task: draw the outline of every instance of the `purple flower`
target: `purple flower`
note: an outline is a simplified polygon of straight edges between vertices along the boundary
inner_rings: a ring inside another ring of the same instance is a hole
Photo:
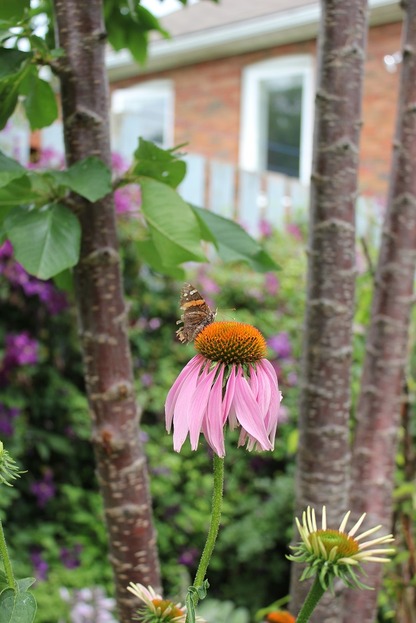
[[[43,479],[39,481],[35,481],[31,484],[30,489],[31,493],[37,498],[37,503],[38,507],[43,508],[46,506],[47,502],[55,496],[56,490],[55,484],[53,482],[53,473],[51,469],[47,468],[44,473]]]
[[[200,553],[197,548],[188,548],[182,552],[178,558],[178,563],[188,567],[193,567],[198,560]]]
[[[98,587],[86,588],[80,590],[76,590],[71,593],[66,587],[60,589],[61,598],[70,605],[71,611],[71,620],[74,623],[116,623],[112,613],[115,608],[115,600],[106,596],[102,588]]]
[[[117,214],[135,213],[138,212],[142,202],[141,195],[141,191],[139,186],[134,184],[130,184],[118,189],[114,192],[115,209]]]
[[[20,410],[16,407],[8,407],[2,403],[0,403],[0,434],[6,436],[12,436],[14,432],[13,421],[20,413]]]
[[[3,368],[8,369],[19,366],[35,364],[38,360],[38,342],[30,336],[28,332],[24,332],[16,334],[10,334],[6,335],[5,342],[6,348],[3,363]]]
[[[146,388],[152,386],[153,382],[153,375],[149,373],[144,373],[140,376],[140,380],[144,388],[145,386]]]
[[[65,547],[61,548],[60,553],[60,558],[65,567],[69,569],[73,569],[79,567],[80,563],[80,555],[83,548],[81,544],[75,544],[73,548],[71,549]]]
[[[281,332],[268,339],[268,345],[275,353],[278,358],[282,359],[286,359],[290,358],[292,353],[292,349],[288,334],[285,332]]]
[[[264,238],[269,238],[272,236],[273,232],[273,227],[271,223],[266,219],[265,220],[264,218],[260,220],[259,227],[260,235]]]
[[[125,172],[126,172],[129,167],[128,163],[122,155],[118,153],[112,153],[111,158],[111,164],[113,172],[117,175],[121,175]]]
[[[59,169],[63,169],[64,165],[64,158],[61,152],[59,152],[51,148],[47,148],[39,151],[39,156],[35,162],[31,162],[27,165],[29,169],[44,169],[48,168]]]
[[[31,551],[30,558],[34,568],[34,574],[37,580],[42,581],[47,578],[48,564],[42,557],[42,548],[36,547]]]
[[[280,287],[280,283],[276,275],[272,272],[268,272],[265,276],[265,289],[267,293],[271,296],[276,296],[279,291]]]
[[[52,282],[40,280],[33,276],[29,275],[23,267],[12,258],[13,252],[13,248],[10,242],[6,241],[0,248],[0,271],[12,286],[17,286],[21,288],[26,296],[38,296],[52,315],[59,313],[68,306],[68,302],[65,293],[57,290]]]
[[[294,238],[298,241],[302,241],[303,240],[303,236],[299,226],[298,225],[293,223],[289,223],[286,227],[287,232]]]
[[[7,259],[9,259],[13,254],[13,247],[9,240],[6,240],[0,247],[0,260]]]
[[[148,325],[151,330],[156,330],[160,327],[162,323],[161,319],[157,317],[154,317],[149,320]]]

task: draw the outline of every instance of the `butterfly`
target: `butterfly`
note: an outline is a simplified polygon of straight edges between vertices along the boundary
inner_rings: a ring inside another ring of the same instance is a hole
[[[194,341],[197,335],[208,325],[214,321],[217,312],[210,309],[204,298],[192,284],[185,283],[181,290],[180,297],[180,307],[184,312],[176,324],[183,323],[182,327],[178,329],[176,333],[180,341],[184,343],[188,343]]]

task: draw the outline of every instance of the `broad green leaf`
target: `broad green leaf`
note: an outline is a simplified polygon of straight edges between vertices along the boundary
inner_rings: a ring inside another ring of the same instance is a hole
[[[142,65],[146,62],[147,58],[148,46],[148,36],[147,32],[136,30],[136,32],[130,30],[125,33],[126,35],[125,42],[127,47],[131,53],[133,57],[138,63]]]
[[[54,276],[53,280],[58,289],[65,291],[67,293],[73,293],[74,289],[73,275],[71,269],[66,269],[66,270]]]
[[[135,160],[132,167],[132,173],[137,176],[141,175],[155,179],[168,185],[175,188],[181,183],[186,174],[186,163],[179,159],[179,155],[175,152],[175,148],[167,150],[162,149],[153,143],[140,137],[138,147],[134,153]]]
[[[92,202],[96,201],[108,194],[112,191],[111,178],[111,173],[108,167],[97,157],[91,156],[76,163],[70,167],[67,171],[49,172],[58,182]]]
[[[31,52],[25,52],[17,49],[11,48],[11,49],[2,47],[0,50],[0,81],[7,77],[20,71],[22,63],[29,60],[33,56]]]
[[[12,589],[6,589],[0,596],[0,619],[1,623],[32,623],[35,618],[37,608],[34,596],[28,592],[16,592]]]
[[[81,233],[79,221],[70,210],[60,204],[52,204],[41,209],[34,209],[30,210],[18,208],[9,213],[5,220],[4,227],[14,248],[16,260],[20,262],[29,273],[41,279],[48,279],[77,263],[79,255]]]
[[[0,131],[4,128],[8,120],[14,111],[18,100],[20,79],[19,74],[12,77],[2,80],[0,84]]]
[[[162,36],[166,38],[170,38],[169,34],[161,25],[161,24],[154,14],[139,3],[135,8],[138,23],[144,30],[148,31],[155,30],[159,32]]]
[[[15,160],[6,156],[4,153],[0,151],[0,187],[7,185],[11,181],[20,177],[26,174],[26,169]]]
[[[276,270],[278,266],[257,241],[247,234],[243,228],[236,223],[209,211],[195,206],[191,206],[201,225],[201,233],[206,240],[212,241],[217,249],[219,255],[224,262],[243,261],[247,262],[255,270],[262,272],[266,272],[272,270]],[[207,234],[208,229],[209,237]]]
[[[17,584],[19,592],[24,592],[28,590],[36,581],[37,580],[33,577],[29,577],[18,580],[17,579]]]
[[[142,200],[142,212],[148,225],[151,238],[165,266],[175,266],[186,261],[205,261],[206,259],[201,250],[199,241],[200,237],[200,230],[197,219],[189,205],[169,186],[152,179],[140,177],[139,181],[141,186]]]
[[[58,109],[56,97],[49,83],[38,76],[37,68],[33,68],[25,79],[20,88],[20,92],[26,95],[24,102],[25,111],[32,130],[39,129],[50,125],[58,116]]]
[[[1,0],[0,5],[0,19],[8,21],[18,21],[24,16],[24,11],[30,7],[30,0]]]
[[[181,281],[185,279],[185,271],[181,268],[177,266],[165,266],[152,240],[148,240],[138,241],[137,244],[140,260],[149,265],[155,271]]]
[[[4,207],[8,208],[11,206],[19,206],[25,204],[31,204],[39,198],[33,190],[30,182],[29,175],[26,174],[18,179],[14,179],[7,185],[0,188],[0,207]]]
[[[4,572],[0,570],[0,593],[4,590],[9,587],[9,585],[7,579],[7,578]]]

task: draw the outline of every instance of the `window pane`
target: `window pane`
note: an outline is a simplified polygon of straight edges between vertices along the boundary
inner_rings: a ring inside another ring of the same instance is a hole
[[[288,85],[288,81],[280,83],[267,84],[267,146],[266,165],[268,170],[279,172],[289,176],[299,177],[300,157],[300,143],[302,96],[302,79],[293,77]]]

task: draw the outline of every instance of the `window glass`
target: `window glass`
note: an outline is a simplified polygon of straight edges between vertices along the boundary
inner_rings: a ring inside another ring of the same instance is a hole
[[[266,143],[265,148],[266,169],[272,171],[279,172],[289,176],[299,177],[300,163],[301,124],[302,102],[302,77],[295,77],[291,80],[285,80],[275,84],[266,84],[267,91],[265,117],[267,121]]]

